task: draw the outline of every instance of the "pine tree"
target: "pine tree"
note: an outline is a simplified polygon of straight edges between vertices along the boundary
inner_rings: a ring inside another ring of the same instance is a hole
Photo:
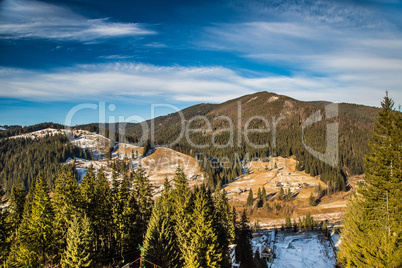
[[[25,200],[25,191],[23,188],[21,183],[17,183],[13,185],[9,199],[8,198],[9,206],[5,209],[0,209],[0,226],[1,224],[0,233],[0,261],[3,262],[6,258],[10,249],[10,247],[15,241],[17,237],[19,227],[23,217],[23,213]],[[1,201],[1,192],[0,195],[0,207],[5,201]],[[1,185],[0,187],[0,193],[1,191]]]
[[[7,238],[9,235],[10,231],[10,227],[6,220],[7,218],[7,211],[3,206],[5,202],[3,199],[4,193],[4,192],[0,183],[0,260],[2,264],[7,255],[9,246],[7,242]]]
[[[90,220],[92,222],[94,222],[96,211],[95,212],[96,203],[95,205],[96,199],[94,190],[95,188],[95,174],[93,166],[91,165],[88,169],[86,174],[83,178],[80,186],[81,194],[83,201],[83,205],[85,212],[87,216]]]
[[[133,196],[137,203],[139,212],[138,217],[139,215],[138,223],[139,221],[140,227],[139,234],[143,237],[145,236],[147,225],[151,215],[153,203],[151,186],[149,180],[148,176],[146,174],[144,169],[140,165],[134,174],[133,185]]]
[[[228,249],[229,245],[234,243],[235,235],[235,226],[232,220],[233,216],[231,210],[226,194],[225,190],[219,190],[215,192],[215,202],[216,220],[216,224],[218,231],[218,237],[220,249],[222,253],[222,258],[221,267],[228,267],[230,258]]]
[[[193,258],[190,246],[191,244],[191,236],[189,236],[189,231],[192,225],[192,221],[191,216],[193,204],[192,195],[188,185],[187,179],[183,171],[179,166],[176,171],[174,178],[174,188],[171,194],[174,208],[173,221],[174,219],[175,232],[177,239],[177,245],[181,252],[180,257],[179,266],[183,266],[185,260]]]
[[[68,229],[67,236],[67,245],[66,249],[63,254],[61,262],[62,267],[78,267],[76,268],[93,267],[93,234],[91,229],[91,225],[88,218],[85,216],[81,219],[76,216],[74,216],[70,225]]]
[[[262,191],[261,195],[262,195],[263,202],[266,202],[267,200],[267,195],[265,187],[262,187]]]
[[[200,188],[196,193],[192,215],[192,225],[189,234],[191,238],[190,247],[186,248],[185,259],[185,263],[186,267],[219,267],[222,260],[222,253],[219,247],[217,233],[214,225],[213,212],[211,209],[212,205],[212,201],[207,195],[205,188]]]
[[[236,235],[236,245],[237,243],[236,252],[237,260],[241,262],[241,268],[248,268],[248,267],[252,268],[253,266],[253,254],[251,244],[251,240],[252,236],[250,227],[249,226],[247,217],[246,212],[244,209],[243,211],[240,222],[238,232]]]
[[[286,199],[290,200],[291,198],[291,190],[289,187],[286,191]]]
[[[96,240],[96,244],[97,248],[104,254],[109,254],[114,250],[110,248],[112,237],[112,228],[108,228],[113,225],[112,206],[112,199],[111,190],[108,182],[102,168],[98,170],[97,178],[95,182],[94,197],[94,203],[95,207],[93,208],[94,214],[93,222],[92,222]]]
[[[286,228],[289,229],[292,227],[292,223],[290,217],[291,216],[286,216],[285,225]]]
[[[140,234],[140,225],[138,221],[138,214],[139,209],[136,201],[130,192],[130,183],[127,176],[123,176],[123,179],[118,192],[117,196],[118,210],[113,212],[113,218],[117,233],[116,238],[117,246],[116,251],[119,255],[123,257],[123,263],[127,257],[127,259],[132,259],[137,256],[138,256],[138,252],[133,249],[137,249],[137,245],[142,241],[142,234]]]
[[[262,197],[261,190],[262,189],[258,188],[257,197],[257,199],[261,199]]]
[[[366,181],[365,185],[358,188],[357,194],[352,197],[348,205],[348,212],[345,217],[345,227],[342,232],[342,243],[339,254],[340,263],[348,267],[397,267],[402,265],[402,206],[400,200],[402,193],[402,118],[401,113],[393,110],[393,101],[389,98],[387,93],[382,104],[382,109],[379,113],[372,136],[372,140],[369,144],[370,149],[365,159]]]
[[[324,233],[327,238],[329,236],[328,229],[327,225],[326,220],[324,220],[322,226],[322,230]]]
[[[46,182],[41,172],[37,178],[34,187],[27,197],[24,209],[24,215],[18,233],[17,238],[11,249],[11,253],[7,261],[9,267],[35,267],[44,266],[51,263],[53,248],[53,227],[52,225],[54,216]]]
[[[55,215],[53,227],[54,228],[55,254],[57,255],[56,260],[59,260],[66,246],[66,240],[67,232],[68,228],[72,221],[72,217],[76,215],[82,211],[81,207],[82,203],[82,200],[78,183],[71,171],[61,170],[57,176],[55,184],[55,189],[53,195],[52,201],[53,209]]]
[[[143,155],[144,157],[147,156],[148,153],[151,148],[151,143],[149,139],[145,142],[143,149]]]
[[[302,220],[299,216],[298,221],[298,227],[300,230],[304,227],[303,224]]]
[[[112,213],[113,223],[110,227],[112,230],[113,235],[112,246],[115,250],[115,254],[117,254],[117,252],[121,252],[121,249],[119,243],[121,239],[120,234],[119,228],[121,221],[121,217],[123,209],[122,207],[122,203],[120,199],[120,185],[118,181],[117,180],[117,173],[115,167],[115,163],[113,163],[112,168],[113,169],[112,174],[112,193],[111,191],[112,199]]]
[[[29,225],[30,233],[33,244],[33,250],[38,253],[39,263],[44,265],[51,261],[50,259],[51,257],[53,242],[53,222],[54,216],[48,192],[48,187],[45,179],[43,175],[39,174],[34,190],[33,200],[31,213],[31,217]]]
[[[281,187],[279,193],[278,199],[281,200],[285,199],[284,198],[284,190],[282,186]]]
[[[179,257],[179,250],[177,247],[176,237],[172,217],[173,213],[170,193],[170,185],[167,178],[165,178],[164,189],[160,199],[156,201],[149,222],[143,245],[144,251],[144,258],[163,267],[177,267],[177,261]]]
[[[311,206],[316,206],[316,201],[314,196],[313,193],[311,193],[309,198],[309,202]]]
[[[246,202],[246,206],[252,206],[254,201],[253,193],[252,189],[250,189],[248,197]]]
[[[317,192],[317,194],[319,198],[322,197],[322,187],[320,182],[318,185]]]
[[[12,230],[13,234],[10,235],[14,237],[15,237],[18,231],[19,226],[22,220],[23,216],[25,200],[25,191],[23,187],[22,183],[16,183],[13,187],[10,194],[8,211],[9,213],[7,218],[7,222],[9,222],[11,230]]]
[[[9,254],[6,264],[7,267],[32,267],[34,264],[37,265],[36,260],[37,260],[35,252],[31,252],[29,248],[28,248],[30,240],[29,230],[28,229],[32,206],[33,194],[34,189],[32,187],[27,195],[25,200],[22,219],[17,232],[16,233],[16,237],[12,243]]]

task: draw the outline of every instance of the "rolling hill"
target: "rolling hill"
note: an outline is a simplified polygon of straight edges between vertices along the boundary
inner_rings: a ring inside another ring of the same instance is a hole
[[[253,158],[261,158],[271,155],[276,155],[285,157],[295,155],[299,163],[296,167],[314,176],[319,175],[326,182],[332,182],[333,187],[339,190],[345,190],[345,180],[347,176],[364,173],[363,166],[363,161],[374,120],[379,110],[378,108],[346,103],[337,104],[333,118],[327,118],[326,107],[331,103],[326,101],[304,102],[285,96],[267,92],[260,92],[244,96],[218,104],[200,104],[189,107],[181,111],[143,122],[148,125],[148,131],[144,135],[142,124],[125,124],[126,140],[131,143],[137,143],[140,147],[145,141],[142,137],[151,138],[151,129],[154,136],[153,142],[155,146],[162,145],[167,145],[171,148],[194,157],[200,154],[208,163],[212,159],[229,158],[228,168],[223,168],[204,163],[204,170],[208,175],[211,185],[229,182],[241,174],[241,168],[237,167],[236,161],[248,161]],[[326,152],[327,142],[335,142],[338,146],[335,152],[326,163],[311,154],[312,150],[322,154]],[[327,137],[327,125],[337,123],[337,135]],[[77,127],[98,129],[96,123]],[[315,118],[315,122],[309,125],[307,121]],[[261,149],[254,145],[263,145]],[[190,133],[189,129],[197,130]]]

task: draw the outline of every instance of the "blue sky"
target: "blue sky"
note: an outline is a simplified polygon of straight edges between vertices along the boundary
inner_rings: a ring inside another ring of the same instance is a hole
[[[103,102],[114,105],[115,109],[107,109],[107,116],[135,116],[137,120],[151,118],[151,104],[168,104],[181,109],[201,102],[218,103],[240,96],[260,91],[274,92],[301,100],[324,100],[378,106],[386,89],[397,104],[402,103],[402,1],[319,1],[246,1],[169,1],[155,0],[145,1],[127,0],[123,1],[89,0],[60,1],[4,0],[0,2],[0,124],[17,124],[26,125],[49,121],[64,123],[67,113],[77,105],[86,103],[99,105]],[[99,121],[99,111],[84,108],[74,115],[72,125]],[[154,115],[176,112],[172,107],[157,108]]]

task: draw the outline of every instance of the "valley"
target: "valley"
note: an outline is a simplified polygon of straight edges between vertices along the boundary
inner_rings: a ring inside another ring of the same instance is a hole
[[[256,161],[255,159],[242,167],[243,173],[232,182],[221,186],[227,193],[228,201],[239,211],[246,209],[249,214],[250,222],[264,228],[279,227],[284,224],[286,215],[296,219],[305,215],[309,212],[317,221],[328,220],[334,223],[342,222],[346,208],[346,204],[352,190],[350,189],[346,192],[339,192],[323,196],[318,200],[316,206],[311,206],[309,202],[310,195],[318,196],[318,185],[324,192],[328,187],[318,176],[314,177],[302,171],[296,171],[297,160],[294,156],[285,158],[278,156]],[[102,168],[111,186],[113,171],[111,164],[115,161],[122,161],[129,165],[129,169],[135,170],[140,166],[144,169],[149,178],[153,191],[154,198],[158,197],[163,189],[163,183],[166,176],[172,184],[172,179],[178,166],[182,168],[188,179],[190,187],[207,183],[205,175],[197,161],[192,157],[168,148],[160,147],[151,150],[143,157],[143,148],[125,143],[116,143],[109,159],[107,155],[111,140],[101,135],[80,129],[75,129],[71,131],[75,138],[71,143],[84,151],[90,151],[94,159],[75,158],[75,165],[78,179],[80,182],[91,165],[96,171]],[[48,136],[60,134],[65,135],[68,131],[61,129],[45,129],[12,137],[17,138],[39,139]],[[257,208],[257,192],[264,187],[267,195],[267,200],[263,206]],[[281,186],[285,192],[290,190],[292,197],[285,200],[278,200]],[[254,194],[254,205],[250,207],[244,207],[251,189]],[[355,176],[350,180],[352,187],[356,186],[358,181],[362,180],[362,176]],[[74,160],[70,158],[64,163],[73,164]],[[117,174],[118,181],[122,179],[122,174]],[[275,209],[275,204],[280,204],[281,209]]]

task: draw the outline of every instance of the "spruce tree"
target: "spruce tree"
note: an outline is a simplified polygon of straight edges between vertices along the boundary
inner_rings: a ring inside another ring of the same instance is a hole
[[[109,227],[113,224],[112,207],[112,199],[111,190],[108,182],[102,168],[98,170],[97,178],[95,182],[94,197],[94,203],[95,207],[93,208],[95,212],[93,222],[92,221],[95,234],[97,249],[99,249],[102,254],[109,254],[114,250],[110,248],[112,237],[112,228]]]
[[[191,244],[191,236],[189,236],[189,231],[192,225],[192,221],[191,216],[193,204],[192,195],[188,185],[187,179],[183,171],[179,166],[176,171],[174,178],[174,188],[172,192],[172,200],[174,208],[173,221],[174,219],[175,232],[177,239],[177,243],[178,247],[181,251],[180,259],[181,263],[180,266],[184,266],[184,260],[192,258],[186,254],[192,254],[190,246]]]
[[[76,268],[92,267],[94,263],[93,260],[93,234],[91,229],[91,225],[88,218],[85,216],[81,218],[74,216],[68,229],[67,234],[67,245],[66,249],[63,254],[61,262],[62,267],[78,267]]]
[[[184,255],[186,267],[221,267],[220,264],[222,260],[222,253],[219,247],[217,231],[214,225],[213,212],[211,209],[212,205],[212,200],[207,195],[205,188],[200,188],[196,193],[192,215],[192,224],[189,233],[191,240],[190,247],[186,248],[186,251]]]
[[[121,251],[120,244],[119,246],[120,236],[119,227],[121,220],[121,216],[123,208],[122,207],[122,203],[120,199],[120,185],[118,181],[117,180],[117,173],[115,170],[115,164],[113,164],[112,179],[112,213],[113,223],[114,224],[109,227],[112,229],[113,236],[112,243],[112,247],[115,248],[115,255],[116,253]]]
[[[10,252],[7,258],[6,267],[31,267],[34,265],[38,265],[36,256],[35,252],[31,252],[28,247],[30,244],[30,240],[29,229],[28,229],[31,212],[34,188],[31,188],[27,195],[25,200],[23,214],[21,222],[16,233],[16,237],[13,241],[11,245]]]
[[[25,191],[23,187],[22,183],[16,183],[12,188],[9,200],[8,214],[7,221],[10,225],[12,232],[11,236],[15,237],[18,231],[19,226],[22,220],[23,216],[25,200]]]
[[[284,190],[282,186],[281,187],[279,193],[278,199],[281,200],[285,199],[284,198]]]
[[[82,200],[80,190],[76,179],[71,171],[65,170],[61,170],[57,176],[55,184],[55,189],[53,194],[52,203],[55,216],[53,226],[54,230],[55,252],[57,256],[56,260],[59,260],[66,246],[66,240],[67,232],[68,228],[72,221],[73,216],[74,216],[81,212]]]
[[[253,193],[252,189],[250,189],[248,197],[246,202],[246,206],[252,206],[254,201]]]
[[[148,176],[146,174],[144,169],[140,165],[134,174],[133,185],[133,195],[136,202],[138,206],[139,212],[139,217],[138,221],[140,225],[140,234],[143,238],[145,234],[148,222],[151,216],[153,203],[151,186],[149,180]]]
[[[314,196],[313,193],[311,193],[309,198],[309,202],[311,206],[316,206],[316,201]]]
[[[5,261],[8,254],[11,246],[16,240],[18,234],[18,230],[21,222],[23,218],[24,205],[25,201],[25,191],[22,186],[22,183],[17,183],[13,185],[10,196],[8,200],[9,204],[7,209],[0,209],[0,223],[1,227],[0,234],[0,261],[3,262]]]
[[[233,216],[226,194],[226,190],[220,190],[215,192],[215,208],[217,221],[218,237],[220,249],[222,253],[222,260],[221,267],[228,267],[230,258],[228,248],[229,245],[234,243],[235,235],[235,226],[232,220]]]
[[[262,197],[261,190],[262,189],[258,188],[257,196],[257,200],[261,199]]]
[[[83,204],[82,205],[84,208],[86,214],[89,218],[91,222],[94,222],[96,211],[95,212],[96,203],[95,205],[96,200],[95,193],[94,188],[95,190],[95,172],[93,166],[91,165],[88,169],[86,174],[83,178],[80,185],[81,195],[83,200]]]
[[[290,217],[291,216],[286,216],[285,222],[285,226],[288,230],[289,229],[292,227],[292,223]]]
[[[51,263],[53,248],[53,227],[52,225],[54,216],[48,192],[48,188],[45,179],[41,173],[39,173],[32,191],[28,195],[24,209],[24,215],[18,233],[17,238],[11,249],[12,253],[7,261],[9,267],[34,267],[45,266]]]
[[[246,268],[250,267],[250,268],[254,267],[253,264],[253,254],[251,244],[252,235],[245,210],[243,210],[240,223],[239,226],[238,232],[236,235],[236,245],[237,243],[236,252],[237,260],[241,262],[241,268]]]
[[[143,155],[145,158],[148,154],[148,153],[151,148],[151,143],[149,139],[145,142],[143,149]]]
[[[138,255],[137,246],[142,240],[142,235],[140,232],[140,225],[138,219],[139,209],[136,201],[130,192],[130,183],[127,176],[123,176],[123,179],[118,191],[117,198],[116,202],[118,203],[118,210],[113,212],[113,217],[117,232],[116,237],[117,247],[115,251],[121,256],[123,257],[123,263],[127,258],[128,260],[132,259]]]
[[[262,187],[262,192],[261,193],[263,202],[266,202],[267,200],[267,195],[265,187]]]
[[[327,225],[326,220],[324,220],[322,226],[322,230],[324,233],[327,238],[329,235],[328,229]]]
[[[10,229],[10,227],[6,220],[7,218],[7,210],[3,207],[6,201],[4,200],[3,199],[4,193],[1,183],[0,186],[0,260],[2,264],[7,255],[9,246],[7,242],[7,239],[9,235]]]
[[[177,244],[172,217],[173,213],[170,193],[170,185],[167,178],[165,178],[164,189],[160,198],[155,203],[147,229],[143,245],[144,251],[144,258],[163,267],[177,267],[177,262],[180,253]]]
[[[369,147],[370,148],[365,160],[366,177],[364,186],[359,187],[356,194],[349,200],[348,211],[345,217],[345,226],[342,232],[342,242],[339,253],[339,263],[348,267],[397,267],[402,266],[402,206],[400,200],[402,193],[402,118],[401,113],[393,109],[394,102],[389,98],[387,93],[382,103],[382,108],[377,118]]]
[[[299,216],[298,221],[298,226],[299,230],[302,230],[303,226],[304,228],[302,220]]]

